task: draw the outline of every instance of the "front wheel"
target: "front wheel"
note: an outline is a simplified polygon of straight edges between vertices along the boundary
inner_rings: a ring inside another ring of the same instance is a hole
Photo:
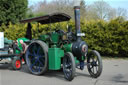
[[[69,52],[65,54],[63,60],[63,70],[65,78],[70,81],[73,80],[73,79],[75,75],[75,60],[73,55],[71,55],[73,54]]]
[[[99,52],[98,52],[94,50],[92,50],[89,54],[87,58],[87,64],[88,62],[87,67],[89,72],[92,77],[96,78],[100,76],[102,72],[102,60],[100,55]]]

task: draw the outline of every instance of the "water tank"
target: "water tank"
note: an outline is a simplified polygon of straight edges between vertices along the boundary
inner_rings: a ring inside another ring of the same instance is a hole
[[[0,32],[0,49],[4,48],[4,32]]]

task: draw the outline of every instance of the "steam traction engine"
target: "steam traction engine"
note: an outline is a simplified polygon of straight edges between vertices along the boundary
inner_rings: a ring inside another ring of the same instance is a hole
[[[40,35],[38,39],[34,40],[31,41],[26,52],[26,62],[29,69],[32,74],[39,75],[43,74],[48,70],[60,70],[62,66],[64,74],[64,75],[66,79],[70,81],[74,78],[75,74],[75,69],[77,68],[81,70],[83,70],[85,65],[87,65],[88,70],[91,76],[95,78],[99,77],[102,71],[102,62],[100,54],[97,51],[93,50],[90,52],[88,52],[88,46],[86,42],[81,40],[81,37],[85,35],[84,33],[81,33],[80,26],[80,8],[79,6],[75,6],[74,8],[75,16],[75,25],[76,31],[74,34],[71,30],[71,28],[68,28],[68,32],[64,32],[63,30],[56,30],[52,32],[48,33],[44,35]],[[58,13],[54,14],[38,17],[30,19],[22,20],[21,22],[25,23],[26,22],[30,23],[30,22],[34,21],[38,22],[42,24],[47,24],[52,23],[65,21],[69,21],[71,17],[69,15],[62,13]],[[87,57],[87,62],[85,62],[85,61]]]

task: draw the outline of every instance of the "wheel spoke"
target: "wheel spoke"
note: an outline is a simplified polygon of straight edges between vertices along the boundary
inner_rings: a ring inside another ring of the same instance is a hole
[[[66,75],[69,76],[70,76],[72,71],[69,69],[65,69]]]
[[[34,49],[35,48],[37,47],[35,42],[33,45]]]
[[[42,62],[38,59],[36,59],[35,63],[31,65],[31,70],[32,68],[35,64],[35,70],[38,72],[40,72],[41,68],[40,70],[40,65],[43,67],[44,66]],[[34,57],[33,59],[35,59]],[[38,65],[39,63],[39,67]],[[38,58],[39,58],[39,57],[38,56]],[[37,62],[38,62],[38,63],[37,64]]]
[[[68,74],[71,75],[72,71],[73,70],[69,69]]]
[[[66,74],[69,78],[70,74],[69,76],[69,71],[67,69]]]
[[[71,63],[67,63],[66,68],[69,68],[71,65]]]
[[[34,57],[36,55],[32,54],[29,50],[28,53],[28,57],[29,55]]]
[[[36,64],[38,60],[37,59],[34,63],[34,65],[33,63],[30,67],[32,70],[32,67]]]
[[[30,54],[29,55],[33,57],[36,55]]]
[[[96,66],[98,66],[100,65],[96,63]]]
[[[71,75],[72,70],[73,69],[69,69]]]
[[[96,65],[96,67],[96,73],[98,70]]]
[[[95,57],[92,57],[92,61],[95,61],[94,58]]]
[[[31,60],[32,61],[36,60],[34,56]]]
[[[90,69],[92,69],[94,67],[91,65]]]
[[[45,57],[41,56],[38,56],[38,60],[41,62],[45,62]]]
[[[94,66],[93,68],[93,74],[94,72]]]
[[[34,52],[33,52],[36,57],[36,55],[35,50]]]
[[[64,66],[64,73],[68,74],[66,73],[68,73],[68,68],[67,70]]]
[[[38,54],[39,58],[44,58],[45,55],[39,55]]]
[[[99,66],[98,56],[96,60],[95,63],[96,61],[96,66]]]
[[[38,59],[39,64],[43,65],[41,66],[43,67],[44,66],[42,62]]]
[[[37,62],[35,66],[36,70],[35,68],[36,72],[38,72],[38,68],[37,64],[38,64]]]
[[[33,52],[36,57],[36,52],[34,52],[38,49],[37,48],[35,43],[33,46],[32,52],[33,50]]]
[[[95,63],[96,61],[96,65],[98,62],[98,58],[97,56]]]
[[[37,51],[37,54],[39,54],[40,48],[40,46]]]

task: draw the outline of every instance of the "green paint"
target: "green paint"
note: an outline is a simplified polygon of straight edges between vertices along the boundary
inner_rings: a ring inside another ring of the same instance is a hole
[[[83,56],[81,56],[83,61],[85,60],[85,57]]]
[[[52,70],[59,70],[61,67],[61,59],[64,55],[64,51],[59,48],[50,48],[48,49],[48,53],[49,59],[48,57],[49,63],[49,69]]]
[[[4,40],[4,44],[7,44],[8,45],[13,43],[13,40],[9,40],[9,39],[5,37]]]
[[[67,44],[63,45],[63,47],[64,51],[69,52],[73,51],[72,50],[72,44]]]
[[[55,32],[54,31],[51,35],[51,39],[52,43],[56,44],[57,42],[58,44],[59,38],[59,34]]]
[[[80,63],[79,60],[78,61],[76,57],[73,58],[75,58],[75,62],[76,64]]]
[[[45,41],[49,40],[49,35],[40,35],[39,38],[39,40]]]

